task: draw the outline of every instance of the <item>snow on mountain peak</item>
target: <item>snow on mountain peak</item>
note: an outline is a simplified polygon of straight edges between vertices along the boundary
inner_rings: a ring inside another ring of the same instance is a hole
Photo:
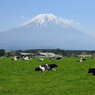
[[[38,14],[40,15],[36,16],[28,21],[22,24],[21,26],[26,26],[27,28],[32,27],[30,26],[35,24],[37,26],[48,26],[48,24],[53,24],[60,25],[64,27],[69,27],[69,25],[73,25],[71,24],[75,23],[71,18],[71,20],[60,18],[52,14]]]
[[[25,26],[33,22],[41,25],[44,24],[44,26],[47,22],[54,21],[58,22],[57,19],[58,19],[55,15],[51,14],[41,14],[31,19],[23,24],[21,25]]]

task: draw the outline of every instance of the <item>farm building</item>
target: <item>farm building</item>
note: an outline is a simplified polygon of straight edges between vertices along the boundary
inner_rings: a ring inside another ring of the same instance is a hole
[[[32,54],[28,53],[20,53],[21,56],[30,56]]]
[[[78,57],[91,57],[91,55],[83,54],[79,55],[76,56]]]
[[[42,52],[38,53],[38,56],[45,57],[57,57],[62,55],[58,55],[53,53],[47,53],[49,52],[45,53]]]

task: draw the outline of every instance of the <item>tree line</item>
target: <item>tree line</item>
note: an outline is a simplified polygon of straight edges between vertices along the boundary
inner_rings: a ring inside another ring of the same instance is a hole
[[[64,56],[65,57],[75,57],[75,56],[84,54],[85,55],[93,55],[94,56],[95,55],[95,51],[81,50],[64,50],[57,48],[59,49],[36,49],[24,50],[10,51],[5,51],[4,49],[0,49],[0,56],[20,56],[20,53],[31,53],[31,55],[36,55],[40,52],[44,52],[53,53]]]

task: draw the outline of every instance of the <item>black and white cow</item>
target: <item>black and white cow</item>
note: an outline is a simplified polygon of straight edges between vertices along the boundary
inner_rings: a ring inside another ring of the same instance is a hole
[[[41,58],[38,58],[39,61],[43,61],[45,59]]]
[[[86,61],[86,59],[81,59],[84,61]]]
[[[95,68],[89,68],[88,74],[89,73],[93,73],[91,74],[95,76]]]
[[[23,60],[31,60],[33,58],[30,56],[27,56],[23,57]]]
[[[82,58],[80,59],[78,59],[77,62],[82,62],[87,60]]]
[[[11,59],[15,61],[19,59],[15,56]]]
[[[59,60],[63,58],[62,57],[58,57],[55,59]]]
[[[50,59],[54,59],[56,57],[50,57]]]
[[[57,67],[59,67],[55,64],[48,64],[44,65],[40,65],[39,67],[35,68],[35,71],[49,71],[56,70],[52,68]]]

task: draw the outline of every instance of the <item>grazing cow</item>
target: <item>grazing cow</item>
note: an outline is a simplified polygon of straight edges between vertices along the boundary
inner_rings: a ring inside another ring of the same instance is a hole
[[[89,68],[88,74],[89,73],[93,73],[91,74],[95,76],[95,68]]]
[[[82,62],[87,60],[82,58],[80,59],[78,59],[77,62]]]
[[[52,68],[57,67],[59,67],[55,64],[48,64],[44,65],[40,65],[39,67],[35,68],[35,71],[49,71],[56,70]]]
[[[39,61],[43,61],[43,58],[38,58]]]
[[[62,57],[58,57],[55,59],[59,60],[63,58]]]

